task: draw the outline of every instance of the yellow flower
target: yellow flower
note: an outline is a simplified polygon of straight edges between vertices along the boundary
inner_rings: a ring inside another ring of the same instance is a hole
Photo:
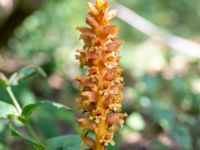
[[[121,105],[123,94],[123,79],[121,76],[122,70],[119,66],[120,57],[119,48],[123,42],[118,38],[119,27],[108,22],[115,17],[117,11],[108,11],[109,7],[109,2],[102,0],[96,0],[96,5],[91,4],[93,3],[88,3],[88,17],[86,18],[86,22],[90,27],[76,27],[81,33],[80,38],[84,41],[84,45],[82,49],[77,50],[77,54],[76,58],[80,61],[80,68],[86,67],[88,71],[86,76],[82,76],[75,78],[79,82],[80,90],[80,95],[77,99],[77,103],[79,104],[79,107],[83,114],[78,120],[83,132],[82,134],[83,144],[86,144],[90,149],[97,150],[104,150],[108,144],[114,144],[113,138],[114,134],[118,127],[123,125],[126,114],[121,113]],[[95,135],[95,139],[89,136],[88,132],[91,132]]]

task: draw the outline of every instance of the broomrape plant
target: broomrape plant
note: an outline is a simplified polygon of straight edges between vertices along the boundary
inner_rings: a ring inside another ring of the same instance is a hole
[[[76,100],[83,112],[83,116],[78,119],[79,124],[82,128],[82,134],[83,144],[88,145],[91,149],[96,150],[104,150],[109,143],[114,145],[113,136],[118,127],[123,125],[126,114],[121,113],[121,103],[123,95],[122,91],[123,89],[123,78],[121,77],[122,69],[118,66],[120,58],[119,48],[122,42],[118,37],[119,28],[115,25],[109,23],[110,20],[116,16],[116,11],[112,10],[108,12],[109,4],[107,1],[101,0],[96,0],[96,4],[88,3],[88,11],[89,15],[86,19],[86,23],[90,26],[88,27],[76,27],[81,33],[80,37],[84,42],[83,48],[78,50],[77,58],[80,62],[80,67],[82,68],[86,66],[88,70],[87,76],[81,76],[76,79],[79,83],[80,87],[80,97]],[[95,139],[89,136],[88,132],[92,132],[95,135]]]
[[[122,92],[123,88],[123,79],[121,76],[123,70],[119,67],[120,55],[119,48],[123,42],[118,37],[119,27],[108,22],[117,15],[115,10],[108,11],[109,7],[109,2],[102,0],[96,0],[96,4],[88,3],[88,12],[89,14],[85,22],[90,26],[88,27],[76,27],[81,33],[80,37],[84,42],[83,48],[78,50],[78,54],[76,56],[80,63],[80,68],[87,68],[86,76],[80,76],[75,79],[79,82],[80,91],[80,95],[77,99],[77,103],[79,104],[79,109],[82,113],[77,120],[81,128],[82,145],[93,150],[105,150],[108,144],[114,145],[113,137],[119,126],[123,126],[124,119],[127,115],[125,113],[121,113],[121,106],[123,94]],[[2,73],[0,71],[0,85],[4,87],[10,97],[11,102],[9,103],[0,100],[0,119],[4,119],[9,120],[8,124],[10,129],[14,136],[17,136],[32,144],[34,149],[39,150],[51,150],[66,149],[81,150],[82,148],[76,142],[81,142],[81,139],[76,135],[71,135],[56,137],[46,140],[43,139],[35,130],[32,126],[30,119],[32,112],[38,107],[42,105],[49,105],[57,109],[62,109],[66,111],[73,111],[68,107],[52,101],[39,101],[35,103],[28,104],[22,107],[12,91],[12,87],[20,84],[22,80],[26,79],[38,72],[44,76],[46,75],[39,67],[25,67],[8,78]],[[25,128],[25,132],[22,132],[21,127]]]

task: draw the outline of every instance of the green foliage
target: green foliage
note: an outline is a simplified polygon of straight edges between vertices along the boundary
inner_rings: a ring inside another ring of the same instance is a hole
[[[4,118],[5,119],[9,117],[9,115],[18,115],[16,108],[12,105],[2,101],[0,101],[0,118]]]
[[[26,141],[30,142],[31,143],[35,146],[41,148],[45,148],[45,146],[34,139],[26,135],[19,131],[11,124],[10,123],[9,128],[11,131],[12,135],[17,136],[25,140]]]
[[[156,140],[152,142],[150,146],[153,150],[170,150],[166,147],[168,146],[166,146],[161,142],[158,140]]]
[[[83,17],[84,13],[84,7],[85,1],[80,0],[74,1],[70,1],[66,0],[58,1],[50,0],[43,5],[42,9],[35,12],[29,17],[25,20],[23,24],[15,32],[14,37],[10,40],[9,45],[13,50],[17,50],[18,53],[25,58],[32,58],[40,53],[41,54],[49,53],[52,56],[57,47],[61,47],[67,43],[70,45],[74,45],[78,43],[74,40],[78,38],[78,35],[75,31],[75,26],[80,23]]]
[[[178,124],[175,124],[173,129],[171,135],[174,140],[181,145],[182,149],[185,150],[192,149],[192,140],[190,134],[191,136],[190,130],[191,129],[186,126],[182,124],[176,123]]]
[[[45,77],[46,75],[45,73],[41,68],[37,67],[26,67],[22,68],[19,72],[14,73],[10,78],[9,81],[9,85],[14,86],[12,85],[17,85],[22,81],[28,78],[29,78],[37,73],[38,73]]]
[[[6,119],[10,119],[9,125],[9,129],[10,129],[13,136],[17,136],[32,144],[35,149],[39,150],[48,149],[48,147],[47,146],[42,144],[33,129],[29,122],[32,112],[37,108],[44,105],[45,106],[47,105],[52,107],[55,109],[61,109],[67,111],[71,110],[70,108],[62,104],[51,101],[40,101],[35,103],[31,103],[24,106],[22,110],[21,109],[19,104],[13,93],[12,94],[11,86],[15,85],[15,86],[19,84],[22,81],[29,78],[34,75],[34,74],[39,73],[45,76],[45,74],[42,69],[35,67],[25,67],[18,72],[13,74],[9,80],[9,83],[8,81],[4,74],[1,74],[1,80],[3,84],[2,84],[7,91],[14,104],[15,105],[12,105],[2,101],[0,101],[0,118]],[[14,124],[19,125],[17,126],[22,126],[26,127],[29,132],[30,135],[28,135],[19,130],[20,129],[15,128]],[[64,144],[65,147],[68,147],[67,144]],[[69,143],[71,143],[70,140]]]
[[[139,131],[144,129],[145,125],[144,121],[142,117],[139,113],[135,112],[134,112],[130,114],[127,119],[127,126],[133,129],[134,130]]]
[[[46,101],[40,101],[36,103],[32,104],[29,104],[25,106],[24,107],[22,111],[22,116],[26,117],[24,118],[29,118],[32,112],[38,107],[42,105],[49,105],[54,108],[57,109],[61,109],[66,110],[68,111],[72,109],[68,107],[59,103],[53,102],[54,101],[50,101],[44,100]]]
[[[1,85],[5,87],[8,85],[8,81],[4,74],[0,72],[0,85]]]
[[[115,145],[116,146],[108,145],[107,150],[119,150],[119,147]]]
[[[80,148],[81,141],[80,136],[76,135],[69,135],[65,136],[61,136],[52,138],[47,140],[46,143],[49,148],[51,149],[49,150],[82,150],[84,149]]]

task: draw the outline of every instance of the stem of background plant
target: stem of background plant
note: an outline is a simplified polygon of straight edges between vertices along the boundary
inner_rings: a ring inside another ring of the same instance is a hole
[[[12,91],[11,87],[9,85],[6,89],[9,95],[17,110],[20,115],[22,111],[22,110],[15,96]],[[39,140],[38,136],[36,134],[30,124],[28,120],[27,119],[24,123],[31,135],[31,136],[37,140]]]
[[[25,124],[32,137],[37,140],[40,141],[39,137],[37,136],[30,124],[28,120],[26,120]]]
[[[20,113],[22,112],[22,110],[15,96],[12,91],[10,86],[9,86],[7,87],[6,88],[6,89],[10,97],[16,108],[19,114]]]

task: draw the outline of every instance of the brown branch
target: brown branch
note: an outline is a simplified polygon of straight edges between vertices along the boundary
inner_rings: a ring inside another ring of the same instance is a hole
[[[137,13],[130,9],[120,4],[116,3],[114,7],[117,9],[118,13],[118,18],[125,22],[134,28],[146,35],[152,38],[158,38],[164,43],[171,48],[185,53],[194,57],[200,57],[200,44],[196,43],[192,41],[172,34],[163,29],[160,28],[154,24],[147,20],[143,17],[137,14]]]

